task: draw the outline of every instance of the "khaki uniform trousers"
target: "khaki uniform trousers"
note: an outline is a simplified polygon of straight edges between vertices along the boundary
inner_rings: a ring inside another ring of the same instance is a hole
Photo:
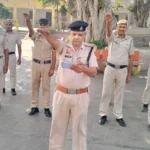
[[[16,86],[16,55],[14,54],[10,55],[9,56],[9,62],[8,66],[10,73],[10,79],[11,89],[15,88]],[[5,76],[4,74],[3,83],[3,89],[5,86]]]
[[[123,105],[124,91],[126,83],[127,72],[127,68],[120,69],[116,69],[112,67],[108,66],[107,66],[105,70],[104,75],[103,84],[102,97],[100,101],[99,115],[102,116],[107,116],[108,114],[109,104],[111,99],[112,93],[113,87],[114,89],[114,105],[113,112],[117,119],[123,118],[122,109]]]
[[[3,70],[4,62],[3,58],[0,58],[0,102],[1,104],[3,93],[3,79],[4,75]]]
[[[147,81],[145,89],[143,93],[142,100],[143,104],[148,104],[149,103],[150,95],[150,66],[147,73]]]
[[[63,93],[57,90],[54,94],[53,101],[53,114],[51,128],[50,135],[49,150],[65,150],[65,143],[68,125],[69,124],[69,120],[71,117],[72,123],[72,138],[73,136],[72,143],[72,150],[87,150],[86,138],[87,122],[87,118],[89,102],[90,100],[89,95],[88,93],[76,94],[72,95]]]
[[[49,108],[50,92],[50,81],[49,72],[51,64],[40,64],[33,62],[32,65],[32,97],[31,104],[32,102],[32,107],[38,107],[39,96],[39,92],[41,80],[42,80],[42,91],[43,107],[45,108]]]

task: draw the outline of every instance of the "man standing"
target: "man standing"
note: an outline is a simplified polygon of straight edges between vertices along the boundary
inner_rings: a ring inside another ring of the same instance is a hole
[[[148,110],[148,117],[149,129],[150,127],[150,107],[149,103],[150,95],[150,65],[147,73],[147,81],[145,89],[143,93],[142,99],[143,105],[142,113],[143,112],[147,112]],[[150,41],[149,43],[149,48],[150,46]]]
[[[9,58],[8,51],[8,47],[7,49],[8,44],[6,38],[5,33],[1,31],[0,34],[0,104],[2,99],[2,95],[3,91],[2,93],[3,87],[3,77],[6,72],[7,74],[8,68],[8,62]]]
[[[86,22],[81,21],[77,21],[72,23],[69,27],[71,30],[70,34],[71,38],[71,42],[68,43],[63,41],[59,41],[53,36],[48,32],[41,30],[40,32],[45,34],[46,37],[50,44],[57,50],[60,55],[60,63],[57,74],[57,85],[56,90],[54,94],[53,101],[53,115],[51,127],[50,138],[50,145],[49,150],[65,150],[65,142],[67,131],[69,121],[70,117],[72,121],[72,133],[73,139],[72,150],[87,150],[86,141],[87,118],[89,102],[90,100],[89,93],[90,77],[96,76],[97,72],[97,67],[98,67],[95,55],[94,54],[94,49],[93,45],[84,42],[86,34],[85,30],[88,25]]]
[[[20,65],[21,63],[21,50],[22,52],[21,45],[22,43],[18,32],[12,30],[13,26],[13,21],[10,19],[6,19],[4,22],[4,27],[6,30],[6,37],[8,45],[9,55],[9,65],[10,75],[11,91],[12,95],[16,95],[16,89],[15,91],[16,83],[16,52],[15,54],[16,48],[16,43],[18,47],[18,57],[17,64]],[[4,75],[3,85],[4,83],[3,89],[3,93],[5,93],[5,77]]]
[[[117,30],[112,32],[111,25],[112,21],[112,17],[109,13],[106,16],[106,32],[108,43],[108,51],[109,49],[107,61],[107,66],[104,73],[103,85],[102,96],[100,103],[99,114],[101,117],[99,121],[100,125],[104,125],[107,120],[109,105],[111,98],[111,92],[114,85],[115,84],[114,102],[114,106],[113,110],[115,117],[116,115],[116,120],[119,124],[121,126],[125,128],[126,124],[123,119],[122,109],[123,105],[124,91],[126,83],[129,83],[131,79],[131,74],[133,61],[132,60],[132,56],[134,53],[133,39],[125,34],[127,29],[127,21],[125,20],[120,20],[117,24]]]
[[[143,93],[142,100],[143,105],[142,112],[147,112],[148,110],[149,101],[150,97],[150,65],[147,73],[147,81],[145,89]],[[150,46],[150,41],[149,43],[149,48]]]
[[[49,42],[48,42],[42,34],[38,32],[34,32],[33,28],[31,24],[30,19],[28,14],[24,14],[25,20],[26,18],[26,23],[29,30],[29,35],[34,42],[33,54],[32,73],[32,101],[31,99],[32,106],[31,110],[29,113],[31,116],[39,112],[38,105],[39,93],[40,83],[42,79],[42,89],[43,103],[45,115],[48,117],[51,117],[51,113],[49,108],[50,92],[50,78],[54,73],[55,66],[56,60],[56,54]],[[40,28],[47,29],[48,29],[48,20],[46,19],[41,19],[39,20]]]

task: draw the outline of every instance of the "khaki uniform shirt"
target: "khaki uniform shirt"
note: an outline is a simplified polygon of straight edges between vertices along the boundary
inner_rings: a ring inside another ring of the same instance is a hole
[[[4,49],[8,49],[8,45],[6,37],[4,32],[0,32],[0,56],[3,56],[4,54]]]
[[[38,32],[36,32],[36,34],[35,32],[31,38],[34,42],[33,55],[32,53],[33,57],[34,58],[35,58],[42,61],[49,60],[53,59],[52,58],[52,47],[49,42],[48,42],[44,36],[43,36]]]
[[[16,44],[21,45],[22,44],[20,36],[18,32],[19,31],[14,31],[10,33],[7,33],[6,31],[6,37],[8,44],[8,48],[9,52],[15,52],[16,50]]]
[[[119,37],[116,31],[113,31],[111,37],[107,37],[108,43],[108,51],[109,49],[107,61],[113,64],[118,65],[128,65],[128,60],[129,56],[134,54],[134,50],[133,39],[129,36],[125,35],[125,38],[121,39]]]
[[[87,87],[90,85],[90,77],[89,77],[83,73],[77,73],[74,71],[68,68],[62,68],[61,63],[62,61],[69,62],[73,64],[78,64],[82,63],[85,65],[87,65],[87,58],[90,50],[93,46],[92,44],[84,43],[82,44],[81,48],[77,51],[75,51],[71,43],[64,43],[62,42],[61,46],[62,47],[57,50],[59,52],[60,56],[60,63],[57,74],[56,80],[57,84],[59,84],[64,87],[70,89],[79,89]],[[90,58],[89,63],[89,67],[98,67],[97,61],[94,52],[94,48]]]

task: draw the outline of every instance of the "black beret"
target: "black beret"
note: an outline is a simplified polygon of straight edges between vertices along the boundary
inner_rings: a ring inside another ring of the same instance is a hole
[[[81,31],[81,32],[86,30],[86,28],[88,25],[88,23],[83,21],[76,21],[72,23],[67,27],[69,28],[73,31]]]
[[[41,24],[48,25],[48,21],[49,20],[42,18],[39,20],[39,24]]]

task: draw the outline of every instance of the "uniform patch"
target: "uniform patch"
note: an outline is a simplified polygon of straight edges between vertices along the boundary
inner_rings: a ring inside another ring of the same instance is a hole
[[[78,57],[77,59],[77,63],[80,64],[81,62],[81,57]]]
[[[72,58],[72,56],[65,55],[66,58]]]

